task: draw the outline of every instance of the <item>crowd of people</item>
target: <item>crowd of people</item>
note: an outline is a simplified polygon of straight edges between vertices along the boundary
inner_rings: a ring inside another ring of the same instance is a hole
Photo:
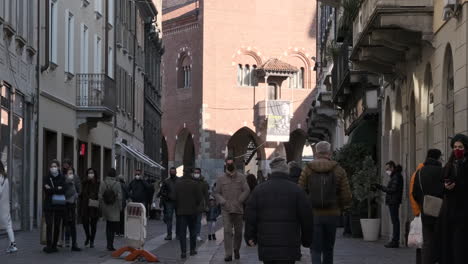
[[[84,245],[93,249],[96,235],[98,221],[101,216],[106,222],[107,250],[114,251],[114,237],[124,235],[124,209],[129,201],[141,203],[148,209],[158,201],[164,212],[164,221],[167,226],[166,240],[172,240],[175,225],[175,237],[179,240],[182,259],[196,255],[197,241],[202,241],[201,235],[202,217],[206,216],[208,240],[216,240],[216,222],[221,215],[223,223],[225,262],[239,259],[242,240],[250,247],[258,247],[259,260],[271,264],[277,263],[288,264],[301,260],[301,246],[310,248],[312,264],[333,264],[336,232],[340,215],[351,207],[352,196],[346,172],[337,162],[332,160],[332,151],[330,143],[324,141],[315,144],[315,159],[302,167],[296,162],[287,163],[283,157],[277,157],[270,161],[271,172],[266,181],[259,183],[253,174],[244,176],[236,167],[234,158],[230,157],[225,160],[225,171],[211,187],[203,176],[200,168],[185,167],[182,176],[178,177],[176,168],[170,168],[169,177],[161,182],[152,183],[142,177],[142,170],[136,170],[134,178],[127,186],[122,176],[117,177],[115,169],[110,169],[101,183],[95,169],[90,168],[83,177],[78,177],[70,160],[64,160],[61,167],[58,160],[51,161],[48,174],[43,181],[44,200],[43,205],[46,230],[44,253],[57,252],[58,243],[62,238],[72,251],[81,251],[77,241],[77,220],[82,224],[86,237]],[[422,220],[423,246],[417,252],[417,262],[425,264],[457,264],[466,263],[464,254],[468,249],[468,244],[464,242],[468,236],[468,151],[468,136],[457,134],[451,141],[452,152],[446,164],[442,164],[442,151],[430,148],[424,162],[419,165],[412,176],[409,188],[411,205],[415,216],[420,216]],[[389,178],[387,185],[373,184],[373,190],[386,193],[385,202],[389,209],[393,230],[392,239],[385,247],[397,249],[400,245],[400,222],[399,211],[403,198],[404,182],[401,166],[390,160],[384,168]],[[6,229],[11,243],[7,252],[17,252],[10,213],[8,179],[4,166],[0,161],[0,228]],[[433,198],[442,201],[440,209],[434,208]],[[430,198],[432,208],[428,209]],[[190,241],[187,250],[187,237]]]

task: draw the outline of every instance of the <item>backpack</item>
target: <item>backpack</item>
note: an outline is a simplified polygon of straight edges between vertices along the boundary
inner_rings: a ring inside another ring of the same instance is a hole
[[[103,200],[106,205],[110,205],[114,204],[117,200],[117,196],[113,189],[108,187],[110,186],[108,185],[107,185],[105,190],[103,194]]]
[[[310,201],[313,208],[317,208],[322,209],[330,208],[337,205],[337,192],[336,177],[332,170],[331,172],[314,173],[309,175],[308,182],[308,188]]]

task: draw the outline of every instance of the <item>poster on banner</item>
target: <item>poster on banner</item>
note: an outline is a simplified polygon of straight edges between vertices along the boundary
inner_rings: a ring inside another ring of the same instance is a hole
[[[276,100],[274,101],[268,101],[267,118],[267,132],[266,141],[271,142],[288,142],[290,137],[290,101],[280,101]]]

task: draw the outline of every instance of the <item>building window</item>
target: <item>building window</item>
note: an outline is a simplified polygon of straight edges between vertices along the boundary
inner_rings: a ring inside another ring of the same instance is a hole
[[[243,67],[240,63],[238,66],[237,73],[237,77],[238,85],[241,86],[242,86],[243,82]]]
[[[245,65],[244,70],[244,75],[243,86],[250,86],[250,67],[247,63],[247,65]]]
[[[81,52],[80,50],[81,58],[81,73],[88,73],[88,67],[89,63],[88,61],[89,57],[88,46],[89,48],[89,44],[88,27],[82,23],[81,28]]]
[[[275,100],[279,99],[278,89],[277,84],[273,83],[269,83],[268,86],[269,93],[268,91],[269,98],[267,99],[271,100]]]
[[[94,73],[101,73],[102,71],[102,44],[101,37],[100,37],[96,35],[95,37],[95,41],[94,60]]]
[[[74,17],[72,13],[67,10],[65,14],[66,19],[65,34],[65,72],[73,74],[74,72]]]
[[[297,89],[303,89],[304,87],[304,75],[305,71],[304,67],[301,67],[299,71],[294,73],[290,78],[289,84],[290,88]]]
[[[189,59],[187,56],[182,56],[180,62],[178,66],[178,88],[190,88],[191,86],[191,78],[192,80],[191,73],[192,67],[191,67]]]
[[[114,74],[113,76],[114,71],[113,66],[114,66],[113,63],[113,51],[112,47],[109,47],[108,50],[108,75],[110,78],[114,78]]]
[[[249,64],[244,65],[240,64],[238,64],[237,71],[237,82],[238,86],[253,86],[257,85],[257,81],[255,73],[257,66],[255,65],[250,66]]]
[[[58,21],[57,19],[58,15],[58,11],[57,0],[51,0],[49,8],[50,12],[49,21],[49,51],[50,49],[49,56],[49,61],[55,64],[57,64],[57,27]]]
[[[252,65],[252,68],[250,74],[250,85],[253,86],[257,86],[257,82],[256,73],[257,66],[256,65]]]

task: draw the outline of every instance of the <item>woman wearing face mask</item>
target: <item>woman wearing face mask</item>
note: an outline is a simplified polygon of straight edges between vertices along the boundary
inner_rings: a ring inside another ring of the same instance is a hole
[[[466,263],[466,254],[468,250],[468,164],[467,157],[468,137],[461,134],[456,134],[451,141],[452,152],[444,170],[444,183],[445,191],[444,206],[442,214],[443,230],[443,236],[442,241],[443,249],[443,258],[441,263],[446,264],[459,264]]]
[[[66,200],[65,197],[65,177],[59,172],[60,164],[57,160],[53,160],[50,164],[48,173],[43,180],[44,201],[43,205],[46,222],[47,246],[42,250],[47,253],[53,253],[58,251],[57,247],[57,243],[60,231],[60,228],[64,217]]]
[[[91,168],[89,168],[83,180],[82,187],[82,191],[79,197],[79,216],[82,222],[86,237],[85,246],[90,246],[90,248],[94,248],[94,243],[96,232],[97,224],[99,217],[99,185],[100,187],[99,179],[95,170]]]
[[[10,204],[9,187],[9,183],[8,178],[3,164],[0,160],[0,229],[5,229],[8,235],[10,241],[10,245],[7,250],[7,253],[13,253],[18,251],[15,241],[10,212]]]
[[[80,184],[76,185],[75,174],[74,169],[70,167],[66,172],[65,183],[66,212],[65,221],[67,232],[71,235],[72,241],[72,246],[71,251],[81,251],[77,244],[76,221],[76,205],[77,199],[81,190],[80,189]]]

